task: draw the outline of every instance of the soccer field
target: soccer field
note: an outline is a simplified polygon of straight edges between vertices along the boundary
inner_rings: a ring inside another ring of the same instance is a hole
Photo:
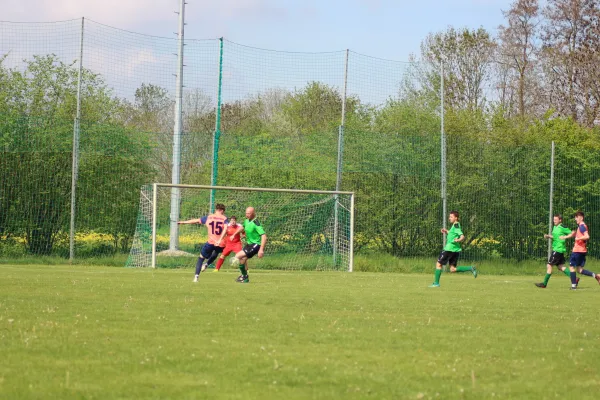
[[[203,273],[199,284],[193,284],[191,270],[160,270],[93,267],[0,265],[0,399],[56,398],[122,399],[238,399],[467,398],[597,398],[600,390],[600,288],[594,279],[583,277],[578,291],[571,292],[567,277],[555,273],[547,290],[535,289],[536,277],[443,275],[441,289],[428,289],[433,274],[251,272],[251,284],[235,284],[233,271]]]

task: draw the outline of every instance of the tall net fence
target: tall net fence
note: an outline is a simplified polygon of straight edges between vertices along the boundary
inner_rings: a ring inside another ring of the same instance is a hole
[[[483,117],[479,120],[458,111],[446,111],[446,164],[442,157],[441,80],[437,68],[418,62],[406,63],[379,59],[348,51],[321,53],[292,53],[253,48],[219,40],[185,40],[181,144],[181,183],[192,184],[352,191],[356,193],[355,247],[358,267],[378,253],[402,263],[428,265],[441,248],[444,210],[441,186],[445,169],[448,210],[459,210],[466,235],[465,259],[514,261],[545,258],[550,200],[554,211],[565,214],[567,226],[575,227],[569,216],[578,209],[584,210],[592,235],[590,254],[598,256],[593,237],[598,217],[600,175],[599,148],[591,141],[564,140],[556,146],[554,161],[554,193],[549,194],[552,156],[549,136],[555,138],[562,128],[549,123],[541,140],[509,140],[489,134],[492,121]],[[105,256],[125,262],[139,225],[140,188],[152,182],[171,182],[173,155],[177,38],[161,38],[120,30],[85,19],[43,24],[0,22],[0,257],[7,259],[24,256],[69,256],[70,219],[74,215],[76,260]],[[80,81],[81,81],[78,168],[73,167],[73,139]],[[486,105],[493,105],[498,95],[490,84],[481,90]],[[76,189],[74,210],[70,209],[73,181]]]

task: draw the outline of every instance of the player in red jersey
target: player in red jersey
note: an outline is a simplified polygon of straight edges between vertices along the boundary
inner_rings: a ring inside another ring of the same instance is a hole
[[[203,265],[205,259],[210,260],[212,255],[212,260],[216,259],[216,255],[221,253],[225,247],[220,245],[220,239],[225,230],[227,218],[224,214],[225,210],[225,206],[222,204],[217,204],[215,213],[199,218],[183,221],[179,221],[178,224],[197,224],[206,225],[208,232],[208,240],[201,250],[201,254],[197,261],[194,282],[198,282],[199,273],[207,267]]]
[[[224,249],[220,256],[215,268],[214,272],[218,272],[220,269],[225,259],[229,254],[233,252],[235,254],[242,250],[241,234],[244,234],[238,230],[242,226],[237,223],[237,218],[233,215],[229,220],[229,225],[228,223],[227,228],[222,234],[222,235],[217,243],[217,246],[224,242],[225,246]]]

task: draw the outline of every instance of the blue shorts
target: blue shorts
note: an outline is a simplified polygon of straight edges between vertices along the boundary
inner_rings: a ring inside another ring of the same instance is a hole
[[[588,253],[573,252],[570,257],[570,266],[575,267],[583,267],[585,266],[586,258],[586,254]]]
[[[206,244],[202,247],[201,252],[202,257],[206,259],[210,258],[214,251],[218,252],[216,253],[218,254],[222,252],[224,248],[223,247],[219,247],[213,244],[206,243]]]

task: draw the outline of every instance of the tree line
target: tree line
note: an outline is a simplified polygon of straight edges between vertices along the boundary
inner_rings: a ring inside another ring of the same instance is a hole
[[[494,257],[521,259],[544,256],[546,244],[541,235],[547,230],[550,169],[550,142],[557,142],[554,209],[567,214],[581,208],[588,213],[590,227],[597,221],[600,168],[598,133],[600,42],[598,3],[593,0],[549,0],[543,8],[534,0],[517,0],[504,13],[505,21],[496,38],[484,29],[449,29],[428,35],[401,82],[391,82],[400,89],[383,104],[373,106],[352,95],[346,101],[342,190],[357,191],[356,251],[381,251],[398,256],[431,256],[439,250],[442,219],[440,129],[440,96],[443,72],[445,129],[448,149],[448,205],[463,212],[467,251],[473,258]],[[40,55],[26,61],[23,70],[4,67],[0,58],[0,235],[5,243],[22,241],[25,251],[32,254],[65,254],[64,239],[69,225],[73,122],[76,104],[77,68],[53,55]],[[79,232],[100,232],[114,238],[112,247],[91,249],[89,255],[128,250],[135,227],[140,187],[146,183],[171,180],[173,102],[169,90],[147,82],[139,86],[130,100],[117,97],[101,75],[83,69],[82,116],[76,223]],[[247,186],[250,165],[254,186],[315,189],[334,189],[336,179],[337,145],[342,97],[339,89],[314,80],[293,91],[274,88],[222,105],[218,184]],[[186,89],[184,97],[184,133],[182,139],[182,183],[209,184],[216,111],[211,97],[199,89]]]

